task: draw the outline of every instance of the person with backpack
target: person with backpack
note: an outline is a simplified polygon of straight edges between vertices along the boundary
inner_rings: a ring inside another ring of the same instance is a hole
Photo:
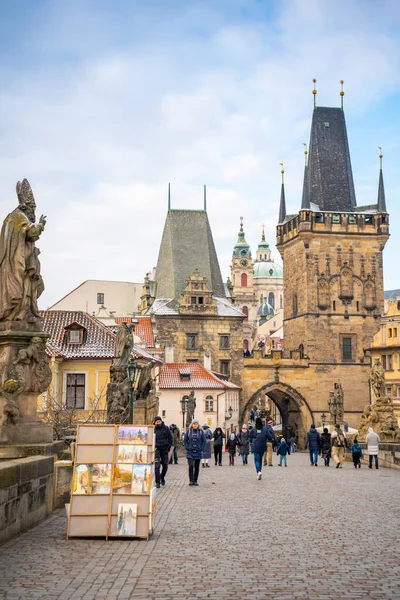
[[[343,463],[345,460],[345,456],[346,440],[345,435],[340,426],[340,424],[335,424],[335,430],[331,433],[332,453],[332,458],[336,464],[336,468],[342,468]]]
[[[316,428],[314,423],[312,423],[310,429],[307,434],[306,438],[306,442],[305,446],[309,449],[310,462],[311,466],[318,466],[318,456],[320,452],[320,435]]]
[[[177,426],[176,424],[171,424],[170,429],[173,439],[171,456],[170,457],[169,464],[178,464],[178,449],[181,442],[181,434],[180,430]]]
[[[212,432],[210,428],[207,424],[204,424],[202,428],[205,438],[205,444],[203,450],[202,466],[203,468],[207,467],[209,468],[210,467],[209,463],[209,459],[211,459],[211,440],[213,436]]]
[[[284,437],[282,437],[277,449],[277,454],[279,457],[279,465],[277,466],[281,467],[283,462],[285,467],[287,467],[287,454],[291,455],[290,454],[290,448]]]
[[[348,449],[352,451],[352,457],[353,463],[355,468],[361,468],[361,462],[360,462],[362,455],[362,449],[358,442],[357,438],[355,438],[352,445]]]
[[[320,437],[321,445],[321,455],[324,460],[324,462],[325,466],[329,467],[332,449],[331,446],[331,435],[328,430],[328,428],[324,427],[323,432]]]
[[[186,457],[188,462],[189,474],[189,486],[198,486],[198,481],[200,466],[200,462],[202,458],[203,449],[206,441],[204,433],[199,424],[198,420],[194,419],[184,437],[184,444],[186,452]]]
[[[213,434],[214,445],[214,450],[215,466],[222,466],[222,457],[223,441],[226,437],[224,433],[220,427],[217,427]]]

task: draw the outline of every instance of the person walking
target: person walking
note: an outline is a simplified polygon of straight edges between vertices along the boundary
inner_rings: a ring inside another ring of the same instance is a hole
[[[242,459],[242,464],[247,466],[248,462],[248,457],[250,450],[249,433],[247,424],[243,424],[242,428],[237,437],[239,453]]]
[[[168,426],[164,424],[160,416],[156,416],[153,422],[155,426],[154,430],[155,432],[155,472],[156,488],[160,488],[160,484],[165,487],[165,477],[168,470],[169,456],[169,452],[173,442],[173,436]],[[160,467],[162,466],[161,474],[160,471]]]
[[[184,437],[184,444],[186,452],[186,457],[188,462],[189,478],[189,486],[198,486],[198,481],[200,466],[200,462],[202,458],[203,449],[206,442],[205,436],[203,430],[201,429],[198,421],[194,419]]]
[[[320,436],[319,432],[315,429],[315,424],[311,424],[310,430],[308,432],[306,438],[306,448],[309,448],[310,462],[311,466],[318,466],[318,456],[320,452],[321,443],[320,442]]]
[[[172,436],[173,440],[172,445],[172,452],[170,457],[169,464],[178,464],[178,449],[181,442],[181,434],[180,430],[177,426],[176,424],[171,424],[170,429]]]
[[[226,437],[224,433],[220,427],[217,427],[213,433],[215,466],[222,466],[222,455],[223,441]]]
[[[211,440],[213,436],[213,434],[210,428],[207,424],[204,424],[202,428],[205,438],[205,444],[203,450],[202,465],[203,469],[205,467],[210,467],[209,463],[209,459],[211,459]]]
[[[352,457],[353,463],[355,468],[361,468],[362,449],[358,442],[358,438],[354,438],[353,445],[348,449],[352,451]]]
[[[285,467],[287,467],[287,454],[291,455],[290,454],[290,447],[286,441],[284,437],[283,436],[277,449],[277,454],[279,457],[279,465],[277,466],[281,467],[283,462]]]
[[[328,430],[328,428],[324,427],[323,432],[320,437],[321,443],[321,455],[324,460],[324,462],[325,466],[329,467],[332,449],[331,448],[331,435]]]
[[[335,430],[331,433],[332,455],[333,460],[336,464],[336,468],[342,468],[343,463],[345,460],[345,454],[346,440],[345,435],[341,428],[339,424],[335,424]]]
[[[379,448],[380,438],[378,434],[374,432],[373,428],[369,427],[367,436],[366,437],[367,449],[369,457],[369,468],[372,469],[373,456],[374,457],[376,470],[379,468],[378,461]]]
[[[264,466],[272,467],[273,447],[277,445],[277,439],[274,431],[272,426],[274,421],[268,420],[266,427],[268,429],[269,435],[267,442],[267,447],[266,452],[264,455]]]
[[[257,479],[261,481],[262,475],[262,470],[263,456],[267,448],[267,441],[272,441],[275,437],[272,430],[272,435],[269,426],[263,427],[262,418],[256,417],[255,426],[250,433],[250,441],[254,458],[254,462],[257,474]]]
[[[236,435],[233,431],[230,435],[226,445],[229,455],[229,466],[234,466],[234,459],[236,452],[236,448],[238,444],[237,440]]]

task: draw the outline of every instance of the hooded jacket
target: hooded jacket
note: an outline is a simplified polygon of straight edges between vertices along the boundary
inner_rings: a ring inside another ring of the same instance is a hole
[[[172,445],[173,439],[172,433],[167,425],[163,421],[160,426],[155,426],[154,430],[155,432],[155,445],[157,450],[165,450],[169,451]]]

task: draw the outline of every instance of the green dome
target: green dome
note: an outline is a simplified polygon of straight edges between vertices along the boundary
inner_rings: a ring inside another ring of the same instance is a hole
[[[273,316],[274,314],[274,309],[267,301],[265,297],[263,302],[259,307],[257,311],[257,315],[260,316],[264,317],[269,316]]]
[[[272,261],[262,261],[254,263],[253,276],[255,278],[283,278],[283,270],[281,266],[277,264]]]

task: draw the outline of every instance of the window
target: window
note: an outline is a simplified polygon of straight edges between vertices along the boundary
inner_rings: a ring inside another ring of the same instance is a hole
[[[166,410],[162,410],[162,417],[165,418],[166,416]]]
[[[283,307],[283,298],[281,294],[280,296],[280,309],[284,308]]]
[[[186,362],[189,363],[197,363],[198,361],[198,359],[186,359]]]
[[[399,397],[400,397],[400,386],[396,386],[396,396]]]
[[[359,311],[359,301],[356,301],[356,309],[358,313]]]
[[[297,294],[293,294],[292,302],[293,306],[293,316],[297,316],[298,310],[298,301]]]
[[[242,309],[242,311],[245,316],[244,322],[245,321],[249,320],[248,319],[248,308],[247,306],[243,306]]]
[[[391,338],[392,336],[392,328],[388,328],[388,337]]]
[[[389,355],[382,355],[382,364],[385,371],[392,371],[393,369],[393,355],[391,354],[387,354]]]
[[[189,333],[191,334],[186,334],[186,339],[187,337],[186,344],[186,348],[190,350],[195,350],[197,347],[197,334],[195,334]]]
[[[198,297],[198,303],[199,305],[203,305],[204,303],[204,297]]]
[[[97,293],[97,304],[103,305],[104,303],[104,293]]]
[[[241,287],[247,287],[247,275],[246,273],[242,273],[241,276]]]
[[[392,387],[390,386],[386,386],[386,395],[391,396],[392,394]]]
[[[82,338],[83,332],[81,329],[75,330],[69,330],[68,333],[68,342],[71,343],[75,343],[79,344],[82,342]]]
[[[211,396],[207,396],[205,402],[205,412],[213,412],[214,410],[214,404],[213,397]]]
[[[85,374],[68,373],[66,383],[66,409],[85,409]]]
[[[196,297],[191,297],[191,303],[192,305],[196,305]]]
[[[273,292],[270,292],[268,296],[268,302],[273,309],[275,309],[275,296]]]
[[[372,215],[366,215],[365,218],[365,224],[371,224],[373,223],[373,219]]]
[[[220,349],[229,349],[230,347],[230,336],[228,335],[220,335]]]
[[[335,224],[340,224],[341,220],[340,214],[333,214],[332,217],[332,223]]]
[[[357,223],[357,219],[356,215],[350,215],[349,214],[348,219],[349,224],[353,224]]]
[[[396,327],[394,328],[393,329],[393,337],[397,337],[398,333],[397,335],[397,327]]]
[[[230,361],[220,361],[220,369],[219,369],[221,374],[229,376],[230,372]]]
[[[336,311],[336,301],[333,301],[333,311]]]
[[[348,360],[352,360],[352,338],[350,337],[343,337],[342,340],[342,358],[344,361]]]
[[[316,213],[315,216],[315,222],[318,223],[324,223],[324,215],[321,213]]]

